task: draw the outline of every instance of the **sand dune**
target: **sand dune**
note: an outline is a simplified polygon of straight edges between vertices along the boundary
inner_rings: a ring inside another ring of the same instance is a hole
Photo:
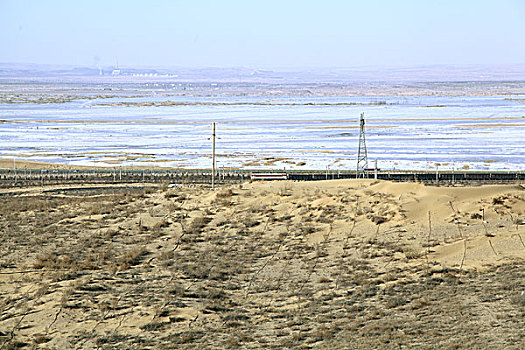
[[[410,183],[395,183],[366,180],[336,180],[316,182],[255,182],[212,190],[192,187],[166,188],[151,192],[139,188],[80,191],[73,186],[21,190],[5,189],[0,191],[2,211],[0,257],[0,338],[6,347],[27,346],[54,348],[370,348],[519,348],[523,346],[525,283],[523,264],[525,256],[525,186],[519,185],[468,187],[433,187]]]

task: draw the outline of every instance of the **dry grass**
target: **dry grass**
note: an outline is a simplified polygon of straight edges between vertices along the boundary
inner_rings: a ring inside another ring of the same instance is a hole
[[[120,194],[9,196],[0,197],[2,208],[0,224],[0,346],[5,349],[26,348],[98,348],[103,349],[168,348],[346,348],[369,349],[414,348],[422,349],[451,348],[461,349],[490,348],[522,349],[525,343],[525,276],[522,259],[488,266],[480,270],[444,266],[428,257],[429,252],[457,233],[456,223],[471,219],[472,210],[457,209],[442,220],[447,226],[438,226],[439,217],[432,216],[432,238],[425,227],[414,227],[397,198],[376,192],[349,188],[307,189],[289,183],[273,187],[255,184],[238,188],[224,188],[215,193],[199,189],[181,188],[154,193]],[[497,226],[489,226],[497,237],[505,230],[521,230],[521,224],[511,220],[507,213],[500,216],[510,224],[497,231]],[[513,219],[523,215],[510,200],[497,195],[495,206],[507,205]],[[473,237],[465,224],[463,235]]]

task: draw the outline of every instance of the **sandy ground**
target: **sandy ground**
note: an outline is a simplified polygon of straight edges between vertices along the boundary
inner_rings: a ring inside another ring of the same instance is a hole
[[[0,158],[0,169],[21,169],[19,170],[26,169],[73,169],[90,168],[94,167],[82,167],[74,166],[76,167],[69,166],[65,164],[58,164],[46,162],[30,161],[16,159],[15,161],[11,158]]]
[[[114,169],[114,167],[108,166],[83,166],[55,163],[45,162],[31,161],[16,159],[15,163],[12,158],[0,158],[0,169],[16,169],[20,170],[27,169],[59,169],[63,170],[82,169]],[[133,170],[148,169],[146,170],[155,169],[176,169],[178,168],[170,167],[149,165],[147,166],[127,166],[121,167],[124,169]],[[120,167],[120,163],[114,165]]]
[[[525,186],[520,184],[476,187],[432,187],[410,183],[395,183],[366,180],[248,183],[214,190],[186,187],[145,190],[139,187],[84,190],[77,186],[0,190],[0,340],[3,348],[29,347],[90,349],[95,348],[328,348],[373,349],[497,348],[520,349],[525,348]]]

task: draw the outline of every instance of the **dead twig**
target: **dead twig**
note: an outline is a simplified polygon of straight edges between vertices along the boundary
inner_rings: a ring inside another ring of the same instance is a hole
[[[425,255],[426,256],[427,270],[430,271],[430,264],[428,256],[430,252],[430,241],[432,230],[431,217],[431,213],[429,210],[428,214],[429,232],[427,238],[427,247]]]
[[[489,244],[492,249],[492,250],[496,256],[498,255],[494,248],[490,239],[488,239]]]
[[[19,329],[21,324],[24,319],[31,311],[26,311],[18,321],[13,327],[9,334],[10,335],[10,339],[13,339],[14,337],[15,332]]]
[[[464,239],[464,250],[463,255],[459,269],[460,271],[462,268],[465,260],[467,249],[467,241],[468,240]]]
[[[485,231],[485,235],[488,237],[494,237],[494,235],[489,233],[487,228],[485,224],[486,223],[482,223],[483,226]]]
[[[457,220],[457,211],[454,207],[452,201],[449,201],[449,204],[454,214],[454,224],[455,224],[461,238],[463,238],[463,236],[462,232],[460,228],[460,226]]]
[[[177,242],[172,250],[173,253],[180,245],[182,241],[182,238],[185,236],[186,232],[186,231],[182,222],[182,218],[179,222],[181,226],[182,232],[182,233]]]
[[[520,234],[519,233],[517,234],[521,242],[521,243],[525,249],[525,244]]]
[[[349,240],[352,235],[354,229],[356,225],[356,221],[354,219],[353,224],[350,230],[350,231],[345,238],[343,245],[343,249],[347,249],[347,245]]]
[[[199,315],[196,315],[198,316],[194,316],[196,317],[190,321],[188,327],[191,328],[192,324],[198,319]]]
[[[57,320],[59,316],[63,309],[62,305],[55,315],[54,319],[47,328],[48,330],[48,332],[51,327]]]

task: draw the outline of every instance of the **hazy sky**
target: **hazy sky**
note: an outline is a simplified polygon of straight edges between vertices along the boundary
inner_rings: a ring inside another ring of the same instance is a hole
[[[468,64],[525,63],[525,0],[428,0],[388,0],[334,1],[240,0],[202,1],[198,0],[146,1],[83,0],[55,1],[0,0],[0,62],[67,64],[93,66],[98,62],[104,65],[114,65],[117,57],[121,66],[226,67],[276,68],[343,67],[370,65]]]

